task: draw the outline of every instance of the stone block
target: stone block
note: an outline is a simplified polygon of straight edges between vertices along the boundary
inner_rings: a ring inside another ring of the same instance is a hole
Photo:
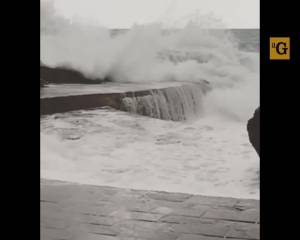
[[[229,224],[225,222],[219,222],[215,223],[196,223],[178,224],[174,225],[174,229],[176,232],[188,234],[196,234],[212,236],[217,237],[224,237],[226,234],[230,229],[231,224]]]
[[[227,238],[234,238],[251,239],[260,239],[260,226],[259,224],[243,223],[237,223],[233,225],[226,235]]]

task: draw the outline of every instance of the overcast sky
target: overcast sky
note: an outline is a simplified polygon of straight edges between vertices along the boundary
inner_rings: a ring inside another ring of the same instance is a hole
[[[140,24],[152,22],[164,22],[173,21],[181,22],[198,10],[200,14],[205,14],[212,13],[224,23],[227,28],[259,28],[259,0],[55,0],[55,6],[59,12],[68,18],[78,17],[88,21],[93,21],[109,28],[127,28],[131,26],[135,23]]]

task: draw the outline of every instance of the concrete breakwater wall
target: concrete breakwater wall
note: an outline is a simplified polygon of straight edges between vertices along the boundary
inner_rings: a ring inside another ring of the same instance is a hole
[[[51,68],[41,63],[40,70],[40,81],[41,93],[48,89],[47,85],[50,84],[57,86],[53,93],[60,92],[61,87],[67,88],[63,95],[41,96],[40,103],[40,114],[45,115],[65,112],[79,110],[93,109],[107,106],[115,109],[143,115],[155,118],[178,121],[185,120],[192,116],[201,114],[202,106],[202,98],[205,93],[210,90],[210,84],[205,80],[200,80],[195,83],[187,83],[177,84],[176,86],[168,85],[167,86],[162,83],[155,87],[145,87],[145,89],[133,90],[135,86],[128,85],[126,90],[119,92],[102,92],[102,87],[105,88],[105,82],[114,82],[108,77],[105,79],[89,79],[79,72],[75,70],[64,68]],[[72,91],[72,84],[77,86],[77,92]],[[89,89],[84,90],[86,86],[90,86]],[[91,89],[96,91],[89,92]]]
[[[111,107],[115,109],[143,115],[155,118],[178,121],[185,120],[191,116],[201,114],[202,104],[202,97],[208,90],[207,83],[187,84],[176,87],[170,87],[159,89],[153,89],[120,93],[105,93],[54,97],[42,98],[40,100],[40,114],[44,115],[67,112],[69,111],[98,108],[106,106]]]
[[[70,111],[88,109],[98,108],[106,106],[111,107],[115,109],[121,109],[122,105],[122,100],[125,96],[129,96],[135,94],[133,93],[100,93],[98,94],[77,95],[71,96],[64,96],[45,98],[40,98],[40,114],[45,115],[57,113],[61,113]],[[149,91],[140,91],[135,93],[136,97],[137,96],[141,96],[149,94]]]
[[[97,108],[101,107],[108,106],[119,109],[120,105],[120,94],[116,93],[116,94],[113,93],[109,94],[93,94],[87,95],[67,96],[48,98],[40,98],[40,115],[46,115],[50,114],[61,113],[70,111],[88,109]]]
[[[40,70],[40,86],[42,87],[49,83],[56,84],[95,84],[103,82],[110,81],[107,79],[92,79],[88,78],[78,71],[71,69],[70,69],[63,67],[59,67],[53,68],[46,66],[41,63]]]

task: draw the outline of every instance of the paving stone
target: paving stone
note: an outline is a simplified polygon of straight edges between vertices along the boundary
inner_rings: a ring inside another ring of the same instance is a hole
[[[213,236],[220,237],[224,237],[226,234],[230,229],[231,224],[224,222],[218,222],[216,223],[194,223],[178,224],[174,225],[174,230],[177,232],[182,233],[199,234]]]
[[[82,240],[138,240],[135,238],[126,237],[112,236],[98,234],[88,233],[88,234],[85,239],[79,239]],[[144,240],[142,239],[141,239],[139,240]]]
[[[113,196],[119,193],[120,191],[120,189],[111,187],[103,186],[85,185],[88,186],[87,190],[94,194],[99,194],[107,196],[107,195],[112,196]],[[82,184],[81,186],[83,186]]]
[[[172,208],[168,207],[160,207],[152,208],[150,211],[150,212],[155,213],[159,213],[166,216],[169,215],[189,216],[192,217],[199,217],[203,216],[206,211],[207,211],[208,207],[203,206],[202,208],[193,209],[181,206],[181,207]]]
[[[180,236],[179,237],[177,240],[224,240],[224,238],[212,237],[200,235],[190,234],[184,234]],[[238,239],[233,239],[236,240],[240,240]]]
[[[259,223],[260,221],[260,210],[258,209],[248,209],[250,210],[246,210],[242,212],[240,219],[241,221],[245,221],[247,219],[253,221],[255,223]]]
[[[113,198],[112,195],[107,195],[103,193],[99,192],[89,192],[81,191],[74,195],[70,196],[71,199],[72,197],[72,201],[77,202],[87,203],[91,202],[95,203],[100,202],[111,202],[109,201]]]
[[[42,228],[41,231],[41,239],[44,240],[48,239],[50,240],[59,239],[64,240],[71,239],[74,235],[75,234],[71,232],[64,229],[54,229]]]
[[[231,198],[215,197],[211,197],[195,195],[193,196],[185,201],[184,200],[183,207],[202,208],[204,204],[204,206],[217,207],[232,207],[237,203],[238,199]]]
[[[138,210],[138,208],[140,208],[139,210],[143,211],[147,211],[152,208],[158,205],[156,205],[156,204],[151,201],[149,201],[146,199],[136,199],[133,195],[132,198],[113,200],[110,203],[116,206],[120,206],[129,210]]]
[[[131,219],[135,220],[148,221],[155,222],[159,220],[163,215],[159,214],[151,213],[133,212],[131,212]]]
[[[260,205],[260,202],[258,200],[248,199],[238,199],[236,204],[233,206],[238,207],[244,209],[259,209]]]
[[[171,213],[175,210],[174,209],[167,207],[152,207],[149,211],[149,212],[151,211],[153,213],[157,213],[166,215]]]
[[[172,194],[165,192],[150,192],[146,194],[146,196],[152,199],[159,200],[174,202],[182,202],[186,200],[192,196],[193,195],[178,193],[172,193]]]
[[[156,228],[155,230],[149,229],[142,227],[137,227],[139,228],[127,229],[125,232],[124,230],[120,233],[120,237],[130,237],[140,239],[159,240],[173,240],[177,239],[178,235],[177,233],[173,232],[164,231],[159,229],[157,230]]]
[[[115,236],[111,236],[98,234],[88,233],[87,236],[87,238],[83,240],[119,240],[120,238]]]
[[[116,236],[120,233],[119,232],[115,230],[110,226],[99,225],[89,224],[80,224],[82,230],[83,228],[83,231],[100,235],[112,236]]]
[[[143,193],[140,191],[128,189],[122,189],[122,190],[117,192],[115,196],[116,199],[130,199],[132,200],[134,196],[135,199],[144,198],[144,194],[146,193]]]
[[[235,223],[230,230],[226,235],[227,238],[233,238],[250,239],[260,239],[260,226],[259,224],[243,223]]]
[[[207,207],[203,207],[195,209],[188,208],[182,207],[183,208],[178,208],[174,209],[174,211],[170,214],[175,215],[183,216],[198,217],[202,217],[204,215],[208,208]]]
[[[162,239],[165,237],[168,239],[172,239],[179,234],[175,232],[171,224],[164,223],[158,222],[146,222],[133,220],[130,220],[122,222],[120,224],[113,226],[120,231],[120,237],[135,237],[138,239],[156,239],[154,238]]]
[[[107,217],[100,216],[94,215],[83,215],[82,217],[81,215],[80,222],[82,223],[98,225],[112,226],[115,222],[114,218],[109,216]]]
[[[45,218],[45,217],[49,218],[58,219],[65,219],[66,217],[66,213],[59,205],[46,202],[41,202],[40,205],[40,215],[41,219]]]
[[[156,208],[157,208],[157,205],[151,202],[147,201],[148,202],[134,202],[134,204],[131,204],[127,206],[128,211],[137,212],[146,212],[161,213],[158,211],[151,211]],[[161,214],[163,214],[162,212]]]
[[[48,228],[59,229],[64,229],[68,227],[68,225],[64,219],[45,218],[45,216],[43,219],[42,217],[40,222],[42,227]]]
[[[183,204],[183,202],[177,202],[160,200],[150,199],[152,200],[148,203],[151,205],[153,205],[157,207],[164,207],[172,209],[179,209],[184,207]]]
[[[188,224],[191,223],[205,223],[203,224],[211,223],[211,224],[215,222],[214,220],[208,219],[203,219],[199,217],[179,216],[181,215],[168,215],[163,217],[159,220],[162,222],[173,223],[179,224],[184,223]]]
[[[76,213],[77,212],[81,214],[90,215],[107,216],[112,216],[115,212],[119,210],[119,206],[109,205],[108,206],[102,207],[84,206],[80,206],[76,209]]]
[[[237,221],[252,222],[254,223],[258,221],[259,213],[258,209],[253,209],[242,211],[237,211],[220,209],[216,210],[212,209],[214,210],[209,210],[202,216],[205,218],[220,219],[232,221]]]
[[[114,225],[112,228],[121,233],[125,233],[129,231],[129,232],[134,231],[137,229],[143,229],[151,231],[155,231],[159,230],[163,232],[174,232],[174,228],[173,228],[172,224],[160,222],[152,222],[133,220],[123,220]]]

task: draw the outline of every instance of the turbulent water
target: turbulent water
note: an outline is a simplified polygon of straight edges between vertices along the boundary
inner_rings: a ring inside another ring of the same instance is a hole
[[[166,91],[154,90],[147,96],[132,96],[123,98],[123,105],[128,112],[117,111],[110,108],[51,115],[41,119],[41,177],[92,184],[201,194],[247,198],[259,198],[259,159],[249,142],[246,127],[247,121],[259,105],[259,75],[258,30],[211,30],[193,22],[180,30],[164,31],[159,24],[132,27],[132,29],[111,35],[109,30],[93,26],[85,27],[79,24],[70,23],[63,19],[53,17],[50,10],[48,21],[42,22],[41,37],[41,59],[44,64],[51,66],[63,66],[75,69],[92,78],[110,77],[114,82],[103,85],[104,92],[114,91],[117,85],[129,85],[133,92],[135,87],[151,85],[164,86],[169,84],[179,86]],[[204,93],[199,83],[209,82],[209,89]],[[64,86],[64,93],[68,92],[68,88]]]
[[[141,189],[147,189],[220,196],[248,198],[259,198],[258,158],[248,140],[245,124],[217,118],[202,118],[197,121],[187,122],[178,122],[161,120],[108,109],[101,109],[91,111],[82,111],[70,113],[53,115],[42,119],[41,128],[41,175],[45,178],[65,180],[83,183]]]

